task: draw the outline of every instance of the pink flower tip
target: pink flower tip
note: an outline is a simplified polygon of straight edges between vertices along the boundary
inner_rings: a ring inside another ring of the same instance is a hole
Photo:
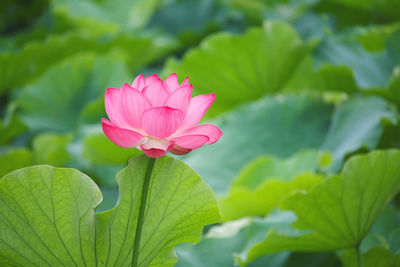
[[[117,146],[128,148],[135,147],[144,152],[147,156],[156,158],[164,155],[168,152],[178,155],[184,155],[206,144],[212,144],[218,141],[222,135],[222,131],[217,126],[209,124],[197,125],[215,100],[216,93],[191,97],[193,87],[187,76],[181,85],[175,72],[162,81],[157,74],[145,77],[141,74],[134,79],[132,85],[125,83],[120,89],[108,88],[105,94],[105,109],[110,120],[102,119],[102,126],[104,134]]]

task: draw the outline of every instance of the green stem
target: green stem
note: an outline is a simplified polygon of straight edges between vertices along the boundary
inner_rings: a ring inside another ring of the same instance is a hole
[[[148,198],[149,188],[151,177],[152,172],[155,162],[156,158],[150,158],[149,164],[146,171],[145,178],[143,184],[141,200],[139,211],[137,224],[134,243],[133,249],[132,260],[132,267],[137,267],[138,265],[139,248],[140,244],[141,234],[143,226],[144,217],[147,199]]]
[[[358,267],[364,267],[363,257],[360,247],[360,245],[358,245],[357,248],[357,255]]]

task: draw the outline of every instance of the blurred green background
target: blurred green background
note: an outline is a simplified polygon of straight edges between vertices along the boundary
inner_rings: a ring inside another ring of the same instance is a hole
[[[16,169],[36,164],[48,164],[60,167],[74,167],[88,174],[102,189],[105,199],[98,210],[109,209],[119,197],[114,175],[126,164],[128,158],[142,153],[133,149],[122,149],[111,143],[102,133],[100,119],[106,117],[103,98],[107,87],[120,87],[126,82],[131,83],[136,75],[157,73],[164,78],[175,71],[181,81],[188,75],[194,86],[194,95],[217,92],[217,99],[205,118],[221,128],[225,135],[215,145],[203,148],[180,158],[197,171],[215,192],[221,203],[223,219],[227,221],[250,215],[265,215],[278,205],[273,203],[269,209],[241,213],[238,207],[245,202],[256,207],[246,195],[236,198],[229,193],[231,188],[246,182],[242,168],[250,168],[260,160],[279,166],[270,176],[286,180],[298,174],[284,171],[291,168],[279,161],[291,160],[306,170],[326,175],[339,172],[347,159],[353,155],[376,149],[400,148],[399,106],[400,102],[400,1],[394,0],[118,0],[2,0],[0,7],[0,177]],[[341,266],[335,253],[305,254],[284,252],[250,266]],[[203,252],[210,256],[210,262],[196,262],[196,251],[191,247],[182,247],[180,266],[232,266],[237,248],[212,254],[212,243]],[[255,189],[260,181],[253,182],[245,186]],[[294,189],[308,189],[308,185],[300,185]],[[397,222],[400,228],[400,215],[395,211]]]

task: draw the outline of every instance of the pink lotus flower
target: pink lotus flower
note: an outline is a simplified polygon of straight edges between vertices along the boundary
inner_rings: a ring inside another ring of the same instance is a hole
[[[105,95],[105,108],[110,121],[102,118],[102,127],[105,134],[116,145],[127,148],[135,147],[141,150],[149,157],[161,157],[169,151],[174,154],[181,155],[188,153],[194,149],[200,148],[204,144],[213,144],[223,135],[219,128],[210,124],[197,125],[216,98],[216,94],[201,95],[191,98],[193,85],[189,83],[188,77],[179,85],[175,72],[163,81],[155,74],[146,78],[142,75],[137,76],[132,85],[124,84],[120,89],[108,88]]]

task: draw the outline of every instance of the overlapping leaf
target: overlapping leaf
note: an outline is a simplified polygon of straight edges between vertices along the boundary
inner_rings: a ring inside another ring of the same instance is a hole
[[[398,150],[376,151],[366,155],[356,156],[349,160],[345,165],[341,175],[335,176],[306,193],[298,193],[288,198],[283,202],[282,208],[295,211],[297,219],[293,226],[292,233],[281,233],[274,231],[269,232],[264,240],[253,247],[247,255],[242,255],[242,262],[249,262],[263,255],[284,250],[307,251],[324,251],[351,248],[355,248],[363,240],[383,208],[394,195],[400,191],[400,167],[397,163],[400,159],[400,153]]]

